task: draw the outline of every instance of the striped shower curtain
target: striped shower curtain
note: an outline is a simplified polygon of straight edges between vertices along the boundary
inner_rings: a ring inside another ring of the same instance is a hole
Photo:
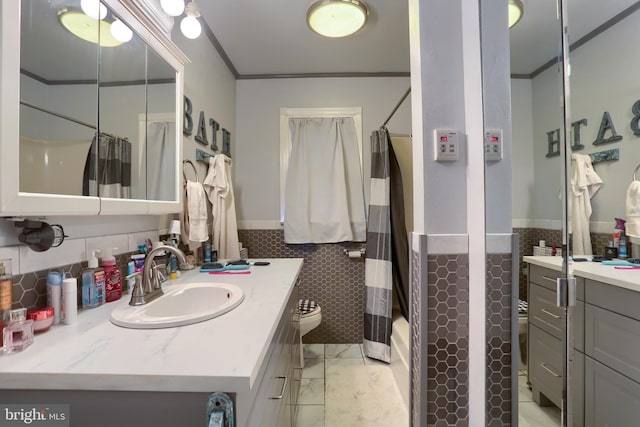
[[[371,136],[371,149],[372,153],[370,199],[367,232],[365,268],[365,294],[366,300],[364,324],[364,353],[368,357],[383,361],[390,362],[390,341],[392,326],[392,259],[390,217],[390,178],[389,155],[390,137],[385,127],[373,132]]]
[[[94,137],[88,153],[83,176],[83,195],[127,199],[131,198],[131,144],[127,138],[115,137],[101,132]]]

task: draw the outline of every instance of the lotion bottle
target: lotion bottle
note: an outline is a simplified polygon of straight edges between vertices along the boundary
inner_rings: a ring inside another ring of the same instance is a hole
[[[88,260],[88,267],[83,271],[81,276],[82,286],[82,305],[83,309],[94,308],[102,305],[105,301],[106,284],[105,275],[105,271],[99,267],[98,260],[95,254],[100,252],[97,250],[91,250],[91,256]]]

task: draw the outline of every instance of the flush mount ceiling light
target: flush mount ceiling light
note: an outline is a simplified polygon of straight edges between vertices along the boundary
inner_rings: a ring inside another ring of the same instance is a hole
[[[356,0],[317,0],[307,9],[307,24],[314,32],[327,37],[338,38],[347,36],[356,32],[362,28],[366,22],[368,15],[368,10],[364,1]]]
[[[508,5],[508,27],[510,28],[517,24],[523,16],[524,10],[524,0],[509,0]]]
[[[111,32],[111,24],[103,20],[98,20],[91,17],[82,12],[64,9],[57,14],[62,25],[69,31],[76,36],[86,41],[97,44],[103,47],[115,47],[121,45],[122,41],[115,39]]]

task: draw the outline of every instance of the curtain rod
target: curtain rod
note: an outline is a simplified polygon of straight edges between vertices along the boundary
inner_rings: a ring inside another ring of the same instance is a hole
[[[84,126],[93,129],[97,131],[97,126],[87,122],[85,122],[63,114],[48,110],[44,108],[30,103],[26,101],[20,100],[20,104],[43,112]],[[114,134],[111,134],[106,132],[100,131],[99,133],[108,137],[117,138]]]
[[[411,88],[409,88],[397,104],[391,113],[387,118],[383,124],[382,126],[385,127],[391,119],[400,106],[411,92]]]

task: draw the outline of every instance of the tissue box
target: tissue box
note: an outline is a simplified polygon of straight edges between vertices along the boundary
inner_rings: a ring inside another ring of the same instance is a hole
[[[533,255],[536,256],[552,256],[552,251],[553,251],[552,247],[547,246],[543,247],[538,246],[534,245],[533,248]],[[556,256],[562,256],[562,249],[557,247],[556,252]]]

